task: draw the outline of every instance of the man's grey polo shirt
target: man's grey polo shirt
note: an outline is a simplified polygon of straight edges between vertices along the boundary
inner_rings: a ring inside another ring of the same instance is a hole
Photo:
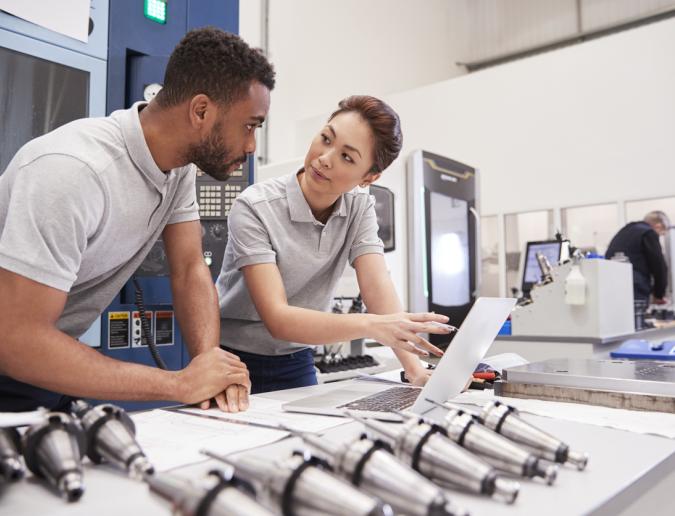
[[[146,103],[137,103],[129,109],[116,111],[108,117],[77,120],[29,142],[19,150],[0,179],[0,267],[43,284],[68,293],[65,308],[56,326],[76,339],[86,330],[108,305],[146,256],[166,225],[199,219],[195,188],[195,167],[191,165],[164,172],[158,168],[145,141],[139,118],[139,110]]]
[[[255,308],[240,268],[252,264],[275,263],[279,269],[290,306],[328,312],[336,284],[343,273],[348,261],[351,265],[357,257],[366,254],[383,254],[383,244],[377,235],[378,229],[372,196],[357,189],[341,196],[336,203],[333,212],[325,225],[315,219],[298,183],[297,173],[251,185],[241,194],[232,207],[228,221],[228,241],[221,271],[216,284],[219,297],[221,317],[221,344],[242,351],[264,355],[281,355],[294,352],[309,346],[274,339],[266,329]]]

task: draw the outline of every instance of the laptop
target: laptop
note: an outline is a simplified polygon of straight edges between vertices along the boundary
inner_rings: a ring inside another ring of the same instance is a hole
[[[475,369],[493,342],[500,329],[515,305],[516,300],[511,298],[479,298],[475,303],[448,347],[425,386],[421,388],[412,386],[397,386],[388,388],[377,382],[358,381],[326,393],[310,396],[286,403],[282,407],[284,411],[331,415],[344,415],[349,410],[367,417],[375,417],[379,419],[398,419],[393,412],[400,410],[408,410],[419,415],[424,414],[435,407],[427,399],[442,402],[456,396],[463,390]]]

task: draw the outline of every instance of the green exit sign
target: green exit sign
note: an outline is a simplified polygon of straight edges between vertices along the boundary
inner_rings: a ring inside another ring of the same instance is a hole
[[[162,24],[166,24],[167,10],[167,4],[168,0],[144,0],[144,15],[149,19],[155,22]]]

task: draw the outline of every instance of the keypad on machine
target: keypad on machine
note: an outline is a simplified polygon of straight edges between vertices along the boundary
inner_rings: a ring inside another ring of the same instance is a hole
[[[242,185],[234,184],[226,184],[222,185],[216,184],[200,184],[198,187],[198,196],[199,212],[201,217],[217,217],[221,218],[227,216],[236,198],[242,191]]]

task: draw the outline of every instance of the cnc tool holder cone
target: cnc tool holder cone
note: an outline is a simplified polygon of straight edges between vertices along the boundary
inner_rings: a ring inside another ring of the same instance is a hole
[[[96,464],[106,461],[127,472],[134,478],[141,478],[145,475],[153,473],[154,469],[135,439],[135,425],[126,412],[121,408],[111,404],[103,404],[93,407],[81,401],[73,403],[73,410],[80,419],[86,435],[87,455]]]
[[[247,487],[235,477],[227,477],[218,471],[211,471],[203,483],[193,483],[188,479],[165,473],[156,473],[146,476],[145,480],[149,486],[151,491],[171,503],[173,514],[184,516],[274,516],[271,512],[256,501]]]
[[[19,434],[15,428],[0,428],[0,479],[7,481],[16,481],[24,477],[25,471],[23,464],[20,457],[20,451],[21,447]]]
[[[557,475],[557,467],[551,463],[547,463],[537,455],[518,446],[508,439],[481,424],[479,419],[462,410],[445,406],[448,411],[441,425],[445,428],[450,439],[470,451],[479,455],[492,465],[501,470],[520,476],[528,478],[539,477],[545,480],[548,485],[553,485]]]
[[[328,461],[337,473],[357,487],[389,503],[397,514],[405,514],[409,516],[458,516],[468,514],[465,510],[454,505],[443,490],[394,456],[390,447],[382,441],[369,439],[364,435],[353,441],[339,445],[327,442],[324,438],[311,434],[302,434],[304,441],[323,458]]]
[[[499,477],[494,467],[450,440],[442,427],[412,418],[402,424],[387,424],[367,419],[355,418],[362,422],[367,428],[382,436],[392,447],[396,456],[426,477],[437,483],[462,489],[470,492],[487,495],[513,504],[519,492],[519,483]]]
[[[259,500],[269,508],[286,516],[348,515],[353,516],[385,516],[394,515],[391,507],[377,499],[361,492],[353,486],[337,477],[325,469],[319,460],[296,453],[287,458],[278,460],[268,460],[252,455],[231,459],[211,453],[205,453],[211,457],[221,460],[233,466],[237,475],[255,485]]]
[[[85,435],[79,426],[71,417],[63,413],[53,412],[47,414],[45,421],[30,427],[23,436],[23,446],[26,465],[35,476],[47,480],[49,484],[56,488],[68,501],[77,501],[84,492],[81,461],[81,457],[85,447]]]
[[[479,417],[485,426],[504,436],[520,445],[528,448],[538,455],[548,460],[559,463],[569,463],[581,470],[585,469],[588,461],[588,453],[572,452],[567,444],[522,419],[516,408],[497,401],[491,401],[484,406]]]

